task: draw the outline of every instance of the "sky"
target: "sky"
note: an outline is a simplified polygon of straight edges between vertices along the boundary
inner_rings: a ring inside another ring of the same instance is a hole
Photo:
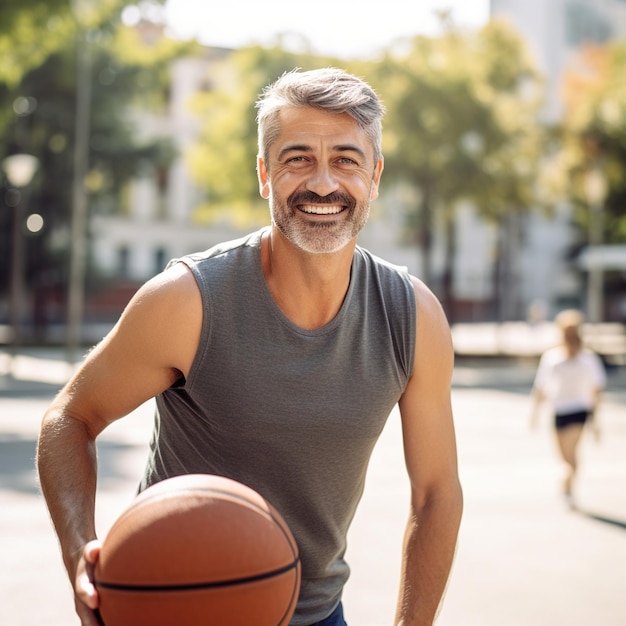
[[[389,46],[395,40],[419,34],[437,34],[438,22],[433,11],[450,8],[455,24],[476,29],[487,22],[489,14],[489,0],[380,0],[376,3],[369,0],[310,0],[306,3],[295,0],[223,0],[218,4],[205,0],[167,0],[165,15],[171,35],[184,39],[196,37],[202,44],[235,48],[250,44],[271,44],[277,33],[295,32],[307,38],[314,52],[344,58],[371,58],[378,51]]]

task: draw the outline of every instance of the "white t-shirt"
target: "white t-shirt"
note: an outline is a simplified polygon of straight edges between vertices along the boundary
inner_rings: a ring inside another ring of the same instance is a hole
[[[574,358],[568,358],[565,348],[560,346],[547,350],[541,357],[533,386],[544,393],[547,399],[551,402],[556,413],[565,413],[590,410],[594,407],[594,395],[597,390],[606,387],[606,374],[600,358],[593,352],[586,350],[581,351]]]

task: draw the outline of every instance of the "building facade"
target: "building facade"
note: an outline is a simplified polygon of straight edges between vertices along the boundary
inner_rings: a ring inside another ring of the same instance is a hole
[[[179,156],[167,172],[135,182],[129,193],[127,213],[123,216],[102,216],[94,218],[91,227],[94,257],[101,272],[140,283],[161,270],[169,259],[207,247],[243,233],[227,221],[203,227],[194,224],[192,216],[201,196],[188,174],[184,160],[185,149],[193,142],[197,127],[187,107],[190,97],[198,90],[220,87],[215,81],[223,78],[230,51],[223,49],[207,48],[202,56],[180,60],[172,65],[170,103],[166,116],[148,121],[152,132],[163,133],[174,140]],[[507,251],[506,263],[499,269],[505,289],[495,295],[493,272],[496,237],[503,235],[480,221],[470,205],[459,210],[454,295],[460,304],[458,321],[481,321],[494,316],[501,320],[524,320],[529,314],[551,316],[563,306],[583,306],[586,277],[569,253],[574,235],[567,206],[558,207],[549,219],[531,211],[511,221],[505,247]],[[545,75],[547,92],[543,121],[550,123],[558,120],[561,113],[560,84],[564,71],[574,59],[576,51],[588,41],[601,43],[626,35],[626,0],[491,0],[491,16],[508,19],[527,40],[541,72]],[[401,242],[403,200],[393,191],[382,195],[373,208],[370,220],[359,241],[376,254],[407,267],[419,276],[421,272],[419,251]],[[432,266],[435,278],[443,269],[443,243],[436,235]]]
[[[626,37],[626,0],[490,0],[490,17],[509,20],[527,41],[537,66],[544,75],[546,90],[542,121],[551,124],[559,121],[563,113],[562,89],[565,72],[578,64],[581,49],[590,44],[602,45]],[[602,321],[607,315],[621,321],[620,304],[616,303],[609,309],[605,304],[602,284],[597,271],[589,271],[589,264],[585,264],[585,255],[572,256],[572,247],[578,236],[572,226],[571,213],[567,206],[558,206],[554,218],[548,220],[532,215],[526,226],[523,249],[518,268],[520,282],[525,290],[524,300],[530,308],[535,303],[541,303],[550,315],[567,305],[583,308],[592,321]],[[593,237],[590,232],[589,239],[593,245]]]

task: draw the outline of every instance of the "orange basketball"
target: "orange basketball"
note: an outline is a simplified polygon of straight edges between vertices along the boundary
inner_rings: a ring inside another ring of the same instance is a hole
[[[300,563],[297,545],[287,525],[279,513],[254,490],[233,480],[217,476],[196,474],[170,478],[154,485],[142,492],[112,526],[103,543],[94,578],[100,597],[100,614],[106,626],[136,626],[143,623],[152,626],[286,626],[295,610],[300,584]]]

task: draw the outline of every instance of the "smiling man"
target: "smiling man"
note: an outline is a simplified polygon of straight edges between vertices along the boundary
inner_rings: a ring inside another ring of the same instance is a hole
[[[357,236],[368,218],[370,202],[377,197],[383,162],[381,150],[382,104],[373,90],[360,79],[335,68],[314,71],[287,73],[266,89],[257,103],[259,143],[257,167],[261,196],[269,201],[271,225],[246,237],[176,260],[139,290],[110,334],[92,351],[76,375],[59,394],[44,416],[38,448],[38,467],[42,487],[58,534],[65,564],[75,588],[77,611],[84,625],[97,624],[98,594],[90,579],[100,546],[93,524],[97,474],[95,440],[105,427],[152,397],[156,397],[155,429],[141,489],[167,478],[185,473],[208,473],[226,476],[255,488],[283,514],[297,540],[302,562],[302,583],[293,626],[345,626],[341,597],[350,569],[344,558],[347,533],[362,493],[370,454],[393,407],[399,405],[406,463],[411,489],[395,625],[402,626],[431,625],[441,601],[453,559],[462,507],[450,396],[453,353],[448,325],[438,301],[422,282],[357,246]]]
[[[368,219],[370,201],[376,198],[383,165],[382,157],[375,158],[373,147],[354,119],[347,112],[329,115],[326,111],[302,107],[294,107],[281,111],[279,115],[281,130],[264,157],[259,157],[258,168],[262,196],[269,200],[272,222],[283,235],[299,248],[311,253],[335,253],[346,247],[359,233]]]

